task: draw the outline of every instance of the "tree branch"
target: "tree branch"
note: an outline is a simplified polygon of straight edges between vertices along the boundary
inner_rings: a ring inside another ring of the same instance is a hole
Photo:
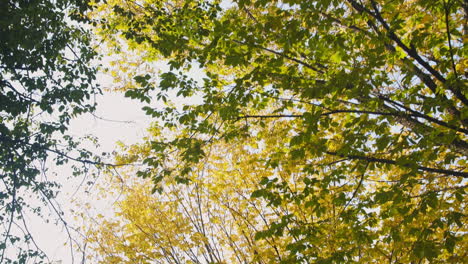
[[[268,48],[260,46],[261,45],[250,44],[240,41],[236,40],[232,40],[236,43],[243,45],[249,46],[260,49],[287,59],[293,61],[310,69],[316,72],[320,73],[324,73],[323,71],[303,61],[285,54]]]
[[[361,160],[373,163],[379,163],[386,164],[395,165],[407,168],[412,168],[412,166],[410,165],[399,164],[394,160],[366,156],[356,155],[351,155],[341,154],[336,152],[330,151],[325,151],[325,153],[334,156],[351,159],[357,160]],[[468,178],[468,174],[467,172],[457,171],[427,167],[421,166],[417,166],[416,168],[421,171],[428,172],[444,174],[452,176],[467,178]]]
[[[10,217],[7,230],[6,231],[5,238],[3,242],[2,255],[1,253],[0,263],[3,263],[3,261],[5,257],[5,252],[8,247],[7,246],[8,239],[10,238],[11,229],[14,219],[14,217],[16,209],[16,188],[17,182],[16,184],[16,179],[13,179],[13,183],[12,198],[10,205],[11,205],[10,212]],[[6,186],[7,186],[6,182],[5,185]]]
[[[468,134],[468,129],[461,128],[450,124],[441,120],[437,119],[421,113],[410,108],[402,104],[392,100],[382,95],[378,95],[379,98],[394,105],[404,109],[405,110],[411,113],[412,116],[422,118],[426,120],[444,127],[449,128],[456,131],[461,132],[465,134]]]
[[[420,56],[415,48],[406,46],[390,27],[387,23],[383,18],[377,6],[376,2],[372,0],[371,3],[375,12],[371,12],[367,9],[363,9],[370,15],[379,21],[387,32],[388,33],[388,37],[392,40],[401,48],[412,58],[414,59],[424,68],[443,84],[446,84],[447,80],[442,76],[442,74],[437,71],[431,66]],[[468,100],[459,89],[451,86],[446,87],[460,100],[463,104],[468,105]],[[348,1],[355,2],[354,0],[350,0]]]
[[[452,66],[455,76],[456,79],[458,79],[458,76],[455,63],[454,60],[454,54],[452,45],[451,40],[450,25],[449,21],[450,9],[449,0],[447,0],[447,2],[444,1],[445,21],[447,37],[450,55],[451,57],[451,62]]]

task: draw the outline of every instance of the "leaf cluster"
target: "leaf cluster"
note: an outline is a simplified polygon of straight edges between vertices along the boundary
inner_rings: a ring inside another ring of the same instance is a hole
[[[463,1],[382,1],[328,0],[306,1],[235,1],[227,6],[217,1],[162,1],[122,2],[116,0],[100,7],[105,15],[100,33],[112,36],[109,45],[122,52],[119,40],[127,43],[129,49],[145,52],[142,61],[165,59],[170,69],[157,76],[133,76],[140,88],[127,91],[128,95],[146,103],[145,112],[161,121],[160,137],[149,145],[148,155],[142,160],[148,167],[143,175],[159,183],[168,177],[184,181],[208,156],[212,144],[256,140],[260,146],[275,137],[279,144],[265,150],[269,154],[258,161],[265,170],[300,171],[299,179],[287,173],[282,177],[258,179],[261,184],[252,194],[254,198],[263,200],[271,210],[281,207],[301,208],[272,221],[264,231],[256,230],[258,241],[276,238],[292,239],[282,250],[289,253],[284,262],[344,263],[385,261],[390,263],[411,262],[461,262],[466,253],[466,198],[468,113],[465,36],[466,32],[466,9]],[[167,91],[174,91],[173,101],[198,96],[202,102],[179,107],[171,101]],[[204,71],[202,81],[190,80],[187,73],[195,63]],[[279,141],[272,127],[286,130]]]

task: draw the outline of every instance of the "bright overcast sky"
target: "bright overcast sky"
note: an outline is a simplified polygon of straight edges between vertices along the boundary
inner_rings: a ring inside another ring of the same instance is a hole
[[[98,153],[104,152],[112,152],[115,148],[115,143],[120,140],[126,144],[136,143],[141,140],[146,133],[146,128],[149,126],[150,120],[141,109],[142,105],[138,101],[129,99],[124,97],[123,93],[111,92],[106,92],[97,98],[98,103],[98,107],[95,115],[108,120],[99,119],[92,115],[88,114],[82,116],[72,121],[70,128],[69,133],[77,137],[83,136],[87,134],[91,134],[97,137],[101,146]],[[66,232],[61,225],[47,224],[39,219],[30,218],[31,230],[38,244],[49,256],[50,260],[54,261],[61,260],[63,264],[71,263],[70,248],[64,244],[68,239]],[[67,221],[73,223],[72,216],[67,208],[70,204],[71,196],[75,191],[77,186],[81,181],[81,177],[71,180],[66,179],[72,172],[67,168],[50,168],[58,172],[58,181],[62,186],[61,193],[57,200],[61,205],[67,215]],[[107,79],[102,77],[99,79],[100,85],[105,87],[108,83]],[[75,253],[75,263],[82,263],[79,255]],[[84,195],[82,190],[76,192],[80,195]]]
[[[98,154],[104,152],[112,153],[116,149],[116,142],[120,141],[126,144],[130,144],[141,142],[143,137],[147,135],[147,130],[152,119],[144,114],[142,110],[143,104],[137,100],[133,100],[125,97],[123,92],[114,92],[104,91],[103,95],[97,97],[97,109],[94,115],[86,114],[74,119],[71,123],[68,133],[78,138],[90,134],[97,137],[100,147],[96,152]],[[62,225],[45,224],[41,219],[30,219],[31,229],[37,243],[48,255],[51,261],[55,261],[62,260],[62,264],[67,264],[72,263],[70,249],[69,245],[63,245],[68,239],[67,234]],[[81,195],[79,200],[87,200],[82,188],[76,193],[76,189],[80,184],[83,177],[79,177],[72,179],[67,179],[71,174],[71,170],[62,167],[58,169],[56,166],[49,171],[55,170],[58,174],[57,181],[62,185],[61,192],[57,200],[66,214],[66,220],[73,224],[73,213],[66,209],[70,207],[73,194]],[[92,203],[93,209],[97,211],[109,211],[112,207],[112,201],[102,201],[98,202],[93,200]],[[187,74],[200,83],[205,76],[204,73],[197,65],[193,65],[192,69]],[[101,73],[98,77],[98,82],[101,87],[109,88],[113,87],[112,80],[113,79]],[[190,103],[188,104],[200,102],[200,98],[193,97],[185,100],[175,100],[177,104]],[[167,65],[160,62],[153,66],[163,71],[169,70]],[[74,263],[81,263],[81,257],[75,250]],[[157,102],[152,102],[152,104],[157,104]]]

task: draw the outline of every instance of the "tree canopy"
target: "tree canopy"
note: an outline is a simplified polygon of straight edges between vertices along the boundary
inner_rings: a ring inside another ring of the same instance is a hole
[[[43,257],[27,228],[23,211],[28,208],[40,215],[40,207],[30,206],[24,195],[31,194],[47,203],[56,195],[57,185],[41,175],[49,157],[58,165],[74,160],[87,164],[104,164],[88,151],[78,149],[78,141],[66,134],[71,117],[95,110],[93,96],[101,92],[95,85],[97,51],[108,52],[114,59],[109,70],[126,96],[140,101],[146,114],[155,119],[143,143],[125,147],[116,156],[116,166],[135,163],[139,167],[124,169],[125,177],[104,187],[102,192],[123,191],[123,196],[117,205],[115,218],[102,217],[97,220],[102,226],[89,228],[87,241],[92,249],[91,259],[105,263],[251,263],[463,263],[468,253],[466,197],[468,142],[467,54],[468,8],[466,1],[458,0],[299,0],[137,0],[108,0],[104,2],[83,0],[5,0],[0,3],[0,201],[0,263],[42,262]],[[98,50],[91,47],[90,24],[105,48]],[[126,186],[126,179],[136,175],[142,178]],[[168,65],[168,70],[157,70],[160,61]],[[37,248],[22,247],[22,242]]]
[[[97,197],[117,195],[124,197],[116,203],[116,218],[111,218],[100,215],[95,221],[95,225],[85,227],[87,241],[93,249],[87,258],[93,263],[226,263],[278,262],[287,256],[282,249],[292,238],[273,238],[257,241],[255,231],[265,230],[273,219],[280,219],[284,211],[292,210],[299,213],[300,207],[290,204],[285,204],[277,211],[265,206],[265,202],[249,195],[259,187],[258,178],[275,175],[274,168],[264,168],[261,159],[268,155],[269,151],[258,151],[254,153],[243,147],[247,145],[253,147],[256,143],[254,138],[247,141],[240,141],[214,146],[201,164],[188,175],[191,184],[177,184],[174,179],[166,179],[162,193],[151,193],[152,185],[150,179],[136,180],[133,176],[136,170],[126,170],[121,177],[109,177],[100,187],[100,192]],[[147,151],[152,147],[147,142],[137,146],[132,146],[128,150],[131,155],[147,156]],[[276,133],[266,144],[265,150],[278,145],[283,141],[281,137],[287,130],[276,129]],[[288,172],[280,171],[285,176],[298,168],[292,165]],[[120,157],[123,161],[131,157]]]
[[[416,214],[406,230],[394,221],[400,211],[391,213],[391,217],[375,212],[366,214],[365,224],[353,214],[346,208],[357,206],[339,196],[356,192],[357,183],[323,187],[311,186],[308,174],[302,172],[303,167],[295,160],[276,168],[263,166],[265,161],[274,149],[281,149],[288,140],[289,127],[285,121],[275,121],[270,124],[256,136],[265,140],[259,145],[256,138],[232,140],[228,143],[213,144],[200,164],[187,176],[191,184],[178,184],[174,178],[167,178],[162,182],[163,190],[152,194],[150,179],[137,180],[133,177],[135,170],[126,170],[120,177],[110,176],[102,185],[96,197],[111,196],[123,197],[115,203],[116,210],[114,217],[100,215],[95,219],[85,218],[87,223],[93,221],[94,225],[84,227],[91,250],[88,259],[93,263],[307,263],[353,262],[362,263],[378,263],[390,261],[388,253],[393,255],[392,263],[408,263],[413,260],[415,251],[409,250],[417,237],[412,230],[420,228],[422,223],[436,219],[437,215]],[[151,143],[147,142],[126,148],[127,155],[119,156],[119,162],[148,157],[151,150]],[[379,241],[379,237],[388,232],[402,232],[399,242]],[[463,261],[445,250],[437,260],[443,262],[448,259],[455,263]],[[151,140],[157,139],[158,132],[154,130]],[[458,254],[463,255],[464,246],[459,246]],[[365,193],[360,193],[355,199],[365,197]],[[375,185],[381,187],[386,186],[380,183]],[[258,199],[261,195],[267,199]]]
[[[55,197],[57,190],[57,183],[51,181],[44,175],[47,158],[57,164],[62,164],[69,159],[68,152],[77,149],[77,143],[71,137],[64,134],[72,117],[94,110],[93,96],[100,93],[94,82],[97,68],[90,65],[97,54],[91,47],[89,32],[83,28],[83,23],[87,20],[82,14],[89,9],[88,0],[59,0],[55,1],[39,0],[1,0],[0,5],[0,184],[0,221],[2,222],[0,240],[0,263],[25,263],[31,260],[39,264],[44,257],[32,238],[25,217],[25,209],[42,216],[41,207],[34,206],[33,197],[46,202]],[[89,159],[89,151],[80,151],[75,159]]]
[[[144,155],[128,153],[128,161],[140,160],[144,165],[136,174],[157,184],[154,191],[163,191],[166,178],[191,185],[194,181],[192,176],[210,157],[213,146],[256,142],[256,146],[244,145],[245,155],[238,160],[256,159],[255,164],[271,174],[257,177],[261,186],[251,192],[251,197],[264,201],[271,211],[293,206],[301,209],[284,213],[256,232],[255,240],[265,242],[275,238],[286,242],[280,250],[288,256],[280,260],[285,263],[349,263],[358,262],[420,263],[427,261],[438,263],[461,263],[466,256],[466,200],[468,112],[466,81],[466,2],[453,0],[381,1],[377,0],[257,1],[125,1],[113,0],[99,6],[95,13],[100,20],[99,33],[104,37],[112,53],[121,55],[121,60],[112,71],[124,76],[120,80],[127,96],[142,101],[147,114],[154,117],[157,137],[147,139]],[[158,74],[137,67],[163,59],[171,70]],[[204,72],[200,82],[188,73],[195,64]],[[136,63],[125,59],[128,51],[136,52],[141,57]],[[247,173],[229,173],[230,177],[242,179],[252,177]],[[268,147],[266,142],[271,138],[278,139],[276,147]],[[279,126],[286,131],[278,138],[274,133]],[[180,106],[178,100],[194,102]],[[256,150],[265,154],[261,157],[255,156]],[[143,230],[128,231],[142,235]]]

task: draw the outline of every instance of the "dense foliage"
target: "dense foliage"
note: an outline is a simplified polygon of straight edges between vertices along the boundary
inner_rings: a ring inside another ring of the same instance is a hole
[[[152,179],[163,193],[168,180],[196,185],[193,175],[204,165],[213,170],[218,164],[210,158],[212,149],[224,154],[230,143],[237,146],[242,142],[256,142],[254,147],[246,143],[237,165],[251,159],[256,160],[238,173],[229,172],[235,165],[221,172],[238,179],[252,179],[248,166],[260,166],[266,175],[258,175],[259,186],[254,190],[245,186],[257,203],[264,202],[270,212],[282,212],[267,221],[262,230],[248,229],[265,252],[271,239],[285,242],[278,245],[282,263],[425,263],[462,263],[467,256],[466,199],[468,115],[466,41],[466,2],[454,0],[407,0],[385,1],[376,0],[258,1],[241,0],[230,3],[211,1],[113,1],[99,7],[96,16],[101,15],[101,32],[113,53],[137,52],[141,61],[116,64],[114,71],[124,76],[126,94],[147,104],[144,108],[160,125],[153,128],[157,136],[148,140],[143,151],[130,152],[124,161],[139,159],[146,165],[137,174],[142,177]],[[171,70],[157,75],[136,67],[165,59]],[[147,231],[133,228],[124,230],[121,246],[134,245],[128,240]],[[187,73],[196,64],[203,70],[203,81],[193,80]],[[174,102],[191,99],[199,102],[181,106]],[[266,141],[276,137],[278,145],[271,147]],[[207,174],[208,182],[215,180],[217,174]],[[107,243],[113,248],[117,248],[109,235]],[[126,251],[112,253],[129,258]],[[201,261],[221,263],[231,259]],[[137,221],[126,215],[120,215],[124,220]],[[275,134],[279,126],[283,132],[279,138]],[[150,243],[151,251],[162,245]],[[219,238],[204,234],[206,240]],[[269,259],[262,262],[278,262],[279,259]],[[221,145],[227,146],[225,150],[215,150]],[[145,223],[153,224],[149,216]],[[248,262],[256,258],[250,255]]]
[[[71,137],[64,136],[71,118],[79,114],[93,110],[95,106],[90,97],[100,92],[93,83],[95,79],[96,69],[90,65],[96,54],[90,47],[89,32],[82,28],[82,22],[86,22],[82,13],[89,9],[88,1],[74,0],[1,0],[0,5],[0,184],[0,221],[2,222],[0,240],[0,263],[25,263],[32,260],[38,264],[43,256],[32,239],[24,215],[27,208],[40,215],[41,207],[34,206],[34,197],[46,202],[55,196],[57,184],[47,180],[44,167],[48,157],[55,157],[54,163],[61,164],[68,160],[67,153],[77,146]],[[75,155],[75,159],[87,159],[89,153],[81,151],[82,158]]]
[[[262,200],[250,197],[250,193],[259,188],[258,178],[276,175],[273,168],[264,169],[261,159],[268,155],[269,151],[258,151],[254,154],[243,146],[253,147],[256,143],[254,138],[249,141],[235,142],[213,146],[210,153],[198,167],[189,176],[191,184],[178,184],[172,179],[166,179],[163,193],[153,193],[150,179],[136,180],[134,176],[135,170],[128,170],[122,174],[122,178],[110,177],[103,184],[97,197],[107,196],[112,197],[119,196],[124,198],[115,203],[117,218],[108,218],[100,215],[94,220],[95,225],[85,227],[89,243],[94,248],[88,256],[91,263],[226,263],[278,262],[287,257],[283,249],[292,238],[269,238],[259,241],[255,241],[255,230],[259,231],[268,227],[270,220],[280,219],[285,211],[300,212],[301,208],[292,204],[282,206],[277,210],[270,210]],[[281,136],[288,131],[278,129],[266,144],[268,148],[283,144]],[[152,148],[148,143],[127,149],[134,155],[144,155]],[[275,172],[288,176],[296,168],[292,163],[288,169]],[[86,218],[88,223],[94,221]]]

